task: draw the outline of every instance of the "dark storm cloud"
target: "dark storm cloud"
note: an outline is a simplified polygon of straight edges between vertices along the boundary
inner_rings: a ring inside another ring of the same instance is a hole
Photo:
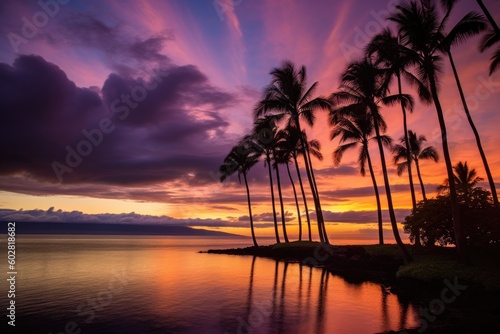
[[[54,161],[59,164],[59,173],[66,184],[87,183],[92,184],[141,185],[170,181],[177,181],[196,185],[214,182],[214,176],[228,146],[223,135],[228,124],[218,113],[220,109],[233,105],[238,98],[212,86],[206,77],[194,66],[169,66],[152,73],[152,77],[134,79],[112,73],[103,85],[102,96],[94,90],[78,87],[70,81],[61,69],[37,56],[19,56],[12,66],[0,63],[0,156],[0,175],[22,174],[35,179],[51,182],[58,182],[54,168]],[[82,152],[88,153],[90,147],[82,145],[82,141],[92,142],[90,155],[84,156]],[[78,162],[71,150],[77,153],[82,159]],[[61,193],[65,193],[64,187],[57,187]]]

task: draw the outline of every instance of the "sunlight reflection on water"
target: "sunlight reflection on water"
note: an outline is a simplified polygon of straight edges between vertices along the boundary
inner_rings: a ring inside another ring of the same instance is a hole
[[[372,283],[352,284],[317,268],[302,267],[294,263],[287,264],[268,259],[199,253],[200,250],[249,246],[248,239],[177,237],[132,237],[20,236],[18,242],[18,291],[16,295],[17,323],[21,326],[29,326],[38,333],[62,333],[69,322],[84,333],[323,333],[373,333],[417,325],[413,306],[401,303],[395,295],[388,294],[381,285]]]

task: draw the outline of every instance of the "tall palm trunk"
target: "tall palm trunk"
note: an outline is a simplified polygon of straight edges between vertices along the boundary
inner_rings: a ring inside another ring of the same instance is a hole
[[[259,247],[258,246],[255,235],[253,222],[253,218],[252,213],[250,196],[249,187],[248,185],[246,173],[243,173],[243,175],[245,183],[247,195],[248,208],[249,212],[250,222],[251,232],[253,243],[255,247]]]
[[[483,12],[487,18],[493,28],[496,33],[496,34],[500,35],[500,29],[496,23],[488,10],[484,4],[482,0],[476,0],[478,4],[481,8]]]
[[[391,225],[396,242],[403,256],[405,263],[409,263],[413,260],[411,256],[408,252],[403,243],[399,234],[394,208],[392,200],[392,196],[389,181],[383,146],[380,135],[380,131],[378,121],[374,118],[374,127],[378,144],[381,161],[382,168],[387,199],[388,205],[389,214],[391,222]]]
[[[366,147],[367,157],[367,161],[371,178],[373,183],[376,198],[377,210],[378,218],[379,240],[379,244],[383,245],[384,243],[383,231],[382,216],[382,212],[381,208],[380,197],[376,180],[372,165],[371,158],[368,151],[368,147]]]
[[[299,236],[298,238],[300,242],[302,238],[302,223],[300,211],[297,194],[295,186],[290,170],[288,162],[287,161],[286,166],[288,175],[292,186],[295,202],[297,211],[299,227]]]
[[[312,241],[311,225],[310,220],[309,213],[306,196],[299,167],[296,154],[294,154],[294,162],[299,181],[300,186],[304,204],[306,215],[308,230],[308,237],[309,241]]]
[[[275,205],[274,191],[273,186],[270,157],[268,155],[266,158],[268,168],[268,172],[270,184],[271,194],[272,206],[274,222],[275,235],[277,244],[278,243],[280,243],[277,220]]]
[[[487,160],[486,156],[483,149],[478,131],[473,121],[467,105],[461,84],[452,56],[451,51],[447,51],[450,62],[454,75],[459,92],[464,109],[469,123],[474,134],[477,146],[485,169],[490,187],[493,199],[494,205],[497,206],[499,205],[498,198],[494,181]]]
[[[320,202],[319,193],[317,186],[316,179],[315,181],[314,169],[313,169],[311,156],[309,150],[307,150],[308,160],[310,168],[312,178],[314,186],[318,200],[318,202]],[[323,219],[321,226],[323,235],[326,243],[330,244],[329,239],[326,230],[326,226],[324,221]]]
[[[417,173],[419,180],[424,201],[427,201],[425,189],[423,181],[421,175],[419,164],[419,160],[417,159],[415,159],[415,162]]]
[[[280,178],[279,167],[277,163],[275,168],[277,180],[277,184],[279,197],[281,213],[282,226],[284,238],[287,243],[289,242],[286,229],[285,218],[284,206],[281,188]]]
[[[318,231],[321,242],[327,242],[324,237],[322,226],[324,220],[317,192],[313,182],[313,179],[311,174],[310,165],[306,148],[306,144],[304,139],[301,134],[300,139],[302,149],[302,153],[305,164],[306,174],[308,178],[309,183],[313,197],[313,202],[314,202],[317,220],[318,226]],[[300,122],[296,120],[298,132],[301,133]]]
[[[434,73],[430,72],[429,75],[429,82],[432,96],[436,109],[440,126],[442,139],[443,153],[445,160],[448,180],[454,180],[453,169],[448,146],[447,137],[447,131],[443,114],[443,110],[438,97]],[[453,225],[455,236],[459,262],[467,262],[467,257],[465,248],[465,242],[462,230],[460,210],[456,189],[455,182],[449,182],[450,199],[451,201]]]
[[[403,103],[401,103],[401,107],[403,115],[404,136],[407,154],[407,164],[409,180],[413,211],[415,211],[417,206],[415,192],[412,175],[411,150],[408,134],[407,120],[407,116],[406,109]],[[415,236],[415,246],[419,247],[421,246],[420,237],[420,232],[418,228],[415,228],[413,232]],[[402,96],[402,91],[401,78],[398,72],[397,79],[399,95]]]

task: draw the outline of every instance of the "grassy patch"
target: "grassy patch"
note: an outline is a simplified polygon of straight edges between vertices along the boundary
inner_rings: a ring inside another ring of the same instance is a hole
[[[397,278],[408,278],[415,279],[430,283],[435,282],[441,282],[445,279],[452,280],[457,277],[459,281],[467,282],[481,286],[486,289],[492,291],[500,291],[500,270],[497,259],[500,254],[494,253],[470,253],[471,264],[461,264],[456,261],[456,250],[453,248],[436,248],[438,249],[421,250],[414,253],[414,262],[401,266],[396,275]]]

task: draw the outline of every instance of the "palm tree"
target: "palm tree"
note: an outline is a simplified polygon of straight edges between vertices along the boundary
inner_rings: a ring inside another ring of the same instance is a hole
[[[302,196],[304,205],[307,223],[308,229],[308,240],[312,242],[311,226],[308,206],[299,166],[298,161],[298,153],[302,152],[300,136],[300,132],[297,128],[292,126],[288,126],[284,131],[286,133],[285,137],[286,137],[292,160],[293,160],[298,178]]]
[[[285,217],[284,205],[280,179],[279,164],[280,159],[279,156],[281,155],[280,150],[281,149],[279,143],[280,138],[276,128],[274,128],[273,131],[274,134],[272,151],[273,167],[275,171],[276,175],[278,192],[280,204],[281,215],[283,234],[286,243],[290,242],[289,241],[286,228]]]
[[[251,148],[244,139],[238,146],[234,146],[224,160],[224,163],[219,167],[220,175],[220,181],[223,182],[228,177],[237,171],[239,180],[241,184],[241,175],[243,175],[244,182],[245,182],[250,223],[252,239],[255,247],[258,246],[255,235],[251,205],[250,193],[247,178],[247,173],[258,161],[259,153]]]
[[[408,151],[406,146],[404,137],[400,138],[401,145],[397,144],[393,146],[394,162],[397,166],[397,173],[400,177],[414,160],[424,201],[427,200],[425,189],[420,170],[419,160],[432,160],[438,163],[439,157],[437,150],[432,146],[430,146],[423,148],[423,143],[427,141],[425,136],[422,135],[418,136],[414,131],[409,130],[408,135],[410,146],[410,150]],[[410,160],[407,160],[408,152],[410,153]]]
[[[485,33],[482,39],[480,46],[480,51],[483,52],[487,49],[500,42],[500,33],[494,30],[490,30]],[[489,69],[489,74],[490,76],[496,71],[498,66],[500,63],[500,45],[490,59],[491,61]]]
[[[380,154],[382,168],[391,225],[395,239],[406,262],[412,261],[412,258],[406,249],[399,234],[392,198],[381,133],[386,130],[386,124],[380,112],[380,105],[393,105],[397,103],[403,103],[407,109],[413,109],[413,99],[408,94],[387,95],[387,88],[384,84],[388,72],[375,66],[369,58],[365,58],[362,60],[351,63],[343,74],[339,91],[332,94],[332,100],[341,106],[336,108],[336,113],[340,115],[346,115],[352,117],[369,117],[373,125]]]
[[[426,1],[419,4],[415,1],[411,1],[396,6],[396,12],[389,16],[389,20],[395,22],[397,25],[402,44],[414,51],[419,55],[417,66],[417,70],[420,81],[424,82],[430,89],[431,94],[436,110],[440,126],[443,150],[448,178],[453,178],[453,170],[448,145],[447,131],[444,118],[443,111],[438,94],[437,84],[441,68],[442,59],[439,48],[441,44],[443,33],[443,29],[450,15],[445,15],[443,19],[439,21],[439,15],[434,5],[431,1]],[[453,224],[459,261],[466,262],[467,258],[464,246],[465,242],[462,230],[460,211],[455,184],[450,184],[450,197],[452,209]]]
[[[294,158],[292,153],[296,151],[296,142],[292,143],[290,131],[287,129],[278,132],[280,151],[279,149],[279,154],[275,159],[278,163],[285,164],[289,178],[292,188],[294,196],[298,219],[299,230],[298,234],[300,234],[298,238],[300,242],[302,239],[302,221],[301,214],[295,183],[291,174],[289,164]]]
[[[430,97],[429,91],[411,72],[407,71],[407,68],[417,63],[418,56],[416,53],[400,44],[398,36],[393,36],[391,30],[387,28],[381,33],[375,36],[365,49],[368,56],[376,55],[376,59],[375,64],[380,65],[381,63],[388,72],[386,85],[389,85],[393,77],[397,79],[398,94],[402,95],[402,76],[411,84],[418,85],[419,95],[428,101]],[[416,210],[417,205],[415,191],[412,176],[412,165],[408,165],[409,184],[413,210]],[[401,104],[401,108],[403,117],[403,124],[405,144],[409,146],[407,119],[407,112],[404,104]],[[419,230],[415,231],[415,245],[420,246]],[[407,161],[410,159],[410,152],[408,151]]]
[[[441,48],[448,56],[452,69],[459,93],[464,110],[471,128],[474,134],[476,142],[483,164],[489,183],[495,207],[498,206],[498,198],[495,185],[484,150],[483,149],[478,131],[472,119],[465,97],[451,51],[451,47],[456,44],[464,41],[467,37],[472,36],[486,29],[486,24],[482,16],[472,12],[467,14],[458,22],[444,39]]]
[[[315,118],[314,112],[319,109],[329,109],[331,103],[328,99],[320,97],[312,98],[318,84],[317,81],[307,89],[307,79],[306,68],[303,66],[297,70],[292,62],[286,61],[281,68],[276,68],[271,71],[272,83],[264,89],[264,97],[257,105],[254,110],[255,117],[258,118],[264,115],[273,115],[279,118],[288,118],[288,124],[296,127],[301,133],[301,127],[300,118],[305,119],[310,126],[313,126]],[[321,242],[329,243],[325,228],[324,220],[318,193],[315,187],[307,150],[304,142],[304,138],[300,135],[300,140],[302,148],[302,154],[307,175],[311,189],[317,217],[319,234]]]
[[[496,44],[500,42],[500,29],[488,10],[484,4],[482,0],[477,0],[478,5],[480,6],[483,12],[487,18],[492,28],[485,34],[481,43],[480,50],[482,52]],[[490,77],[497,68],[500,63],[500,45],[491,58],[491,62],[489,72]]]
[[[406,70],[410,66],[416,64],[418,57],[416,53],[400,44],[398,36],[393,36],[390,29],[386,28],[383,32],[375,36],[370,42],[366,48],[366,54],[369,56],[375,55],[375,65],[382,65],[388,72],[387,80],[386,84],[389,85],[393,77],[397,79],[398,94],[402,95],[402,77],[406,78],[411,84],[417,84],[420,95],[429,98],[429,93],[427,89],[412,73]],[[407,119],[407,113],[404,104],[401,104],[403,118],[404,138],[407,148],[409,145]],[[409,182],[413,209],[416,209],[416,197],[412,178],[409,177]],[[410,176],[412,175],[412,165],[408,166]],[[410,159],[410,152],[408,151],[407,161]]]
[[[500,36],[500,29],[496,23],[488,10],[484,4],[482,0],[476,0],[478,4],[481,8],[483,12],[487,18],[491,25],[495,33]]]
[[[278,228],[277,218],[275,206],[275,202],[273,180],[272,176],[271,165],[272,156],[274,147],[276,143],[276,131],[275,120],[271,118],[266,118],[262,119],[259,119],[255,122],[254,127],[254,132],[252,136],[254,142],[257,150],[261,151],[265,158],[265,165],[268,169],[268,175],[270,184],[272,208],[273,212],[275,235],[277,243],[280,243]]]
[[[351,119],[347,117],[336,117],[336,111],[332,110],[330,117],[330,125],[334,127],[331,133],[332,140],[340,136],[339,146],[334,150],[333,155],[334,163],[337,167],[340,163],[344,153],[349,149],[353,149],[359,146],[359,150],[358,161],[361,175],[365,177],[366,165],[368,166],[375,193],[377,207],[379,238],[379,244],[384,244],[383,229],[382,212],[378,188],[369,152],[369,140],[374,138],[370,138],[374,131],[372,122],[366,114]],[[383,144],[390,147],[391,141],[390,136],[382,135],[381,138]]]
[[[457,189],[457,192],[461,198],[463,198],[467,205],[468,198],[469,199],[473,189],[483,178],[477,176],[477,171],[473,168],[469,169],[467,162],[463,163],[460,161],[453,167],[454,171],[454,183]],[[442,185],[438,186],[438,194],[448,193],[450,188],[450,184],[449,179],[445,179]]]

